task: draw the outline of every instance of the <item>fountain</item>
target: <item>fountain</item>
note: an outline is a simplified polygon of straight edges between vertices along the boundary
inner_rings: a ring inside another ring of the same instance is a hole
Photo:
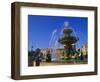
[[[64,54],[66,55],[65,59],[68,60],[66,59],[71,59],[73,55],[74,55],[76,50],[75,47],[75,43],[79,40],[78,37],[77,37],[73,35],[72,36],[73,29],[69,27],[68,22],[65,27],[64,25],[63,34],[63,36],[58,39],[58,42],[64,46]]]

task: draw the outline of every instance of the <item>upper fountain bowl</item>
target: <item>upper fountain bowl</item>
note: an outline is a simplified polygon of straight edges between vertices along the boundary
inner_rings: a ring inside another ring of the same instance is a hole
[[[65,27],[63,31],[64,34],[68,34],[72,33],[72,29],[67,27]]]

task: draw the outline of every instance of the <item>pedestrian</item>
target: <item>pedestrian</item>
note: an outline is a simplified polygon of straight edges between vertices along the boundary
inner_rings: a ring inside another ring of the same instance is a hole
[[[47,53],[46,61],[48,62],[51,62],[51,55],[49,50]]]
[[[40,66],[41,59],[41,55],[40,50],[38,47],[35,52],[35,66]]]

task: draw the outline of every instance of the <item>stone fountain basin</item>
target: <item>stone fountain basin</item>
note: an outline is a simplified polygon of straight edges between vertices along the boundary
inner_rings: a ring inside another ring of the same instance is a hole
[[[71,37],[63,37],[58,40],[58,42],[60,42],[62,44],[72,44],[76,43],[79,39],[78,38],[74,36],[69,36]]]

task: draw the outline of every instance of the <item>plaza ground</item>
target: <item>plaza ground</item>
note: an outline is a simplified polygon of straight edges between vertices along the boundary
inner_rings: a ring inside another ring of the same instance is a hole
[[[83,64],[87,64],[87,61],[86,63],[80,62],[42,62],[41,61],[40,66],[49,66],[62,65],[74,65]],[[33,67],[35,63],[36,62],[33,62]]]

